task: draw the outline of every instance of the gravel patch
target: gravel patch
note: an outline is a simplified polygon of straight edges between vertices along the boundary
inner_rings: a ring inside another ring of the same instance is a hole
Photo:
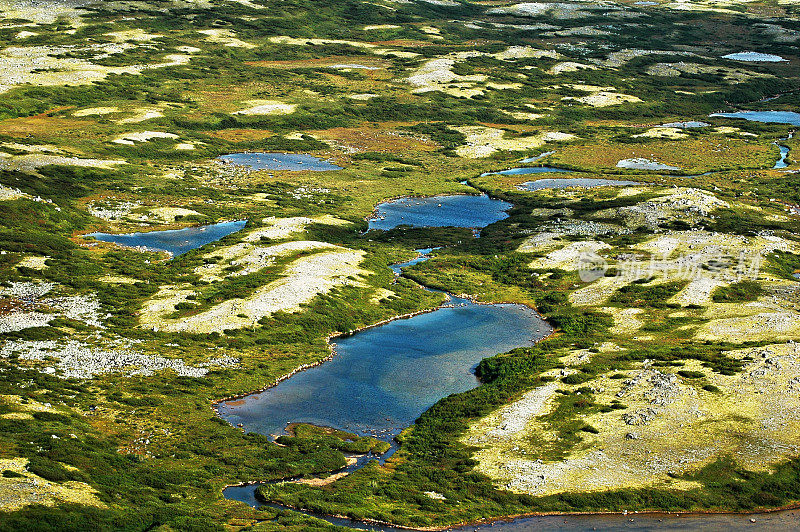
[[[40,371],[64,378],[89,378],[111,372],[124,372],[126,376],[142,375],[148,376],[163,370],[171,370],[180,376],[201,377],[206,375],[212,367],[230,367],[239,363],[238,359],[228,357],[213,359],[197,366],[187,365],[181,360],[143,354],[133,349],[131,342],[121,342],[108,348],[96,347],[74,340],[64,342],[54,341],[8,341],[0,349],[0,356],[7,357],[14,353],[24,360],[45,362]]]

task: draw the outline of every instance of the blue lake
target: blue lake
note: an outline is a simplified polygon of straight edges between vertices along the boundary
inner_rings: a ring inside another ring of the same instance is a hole
[[[93,233],[86,235],[104,242],[110,242],[129,247],[140,247],[156,251],[167,251],[174,256],[178,256],[212,242],[216,241],[245,227],[247,221],[235,221],[175,230],[158,231],[121,234],[99,233]]]
[[[754,121],[766,123],[774,123],[795,125],[800,127],[800,113],[788,111],[739,111],[741,112],[721,113],[715,113],[708,116],[713,117],[738,118],[750,121]]]
[[[301,372],[265,391],[238,400],[221,403],[216,408],[223,419],[248,431],[280,435],[289,422],[304,422],[372,435],[388,440],[413,423],[418,416],[443,397],[468,390],[479,384],[472,370],[484,358],[522,346],[532,345],[550,332],[550,326],[533,311],[525,306],[508,304],[483,305],[452,297],[450,305],[406,319],[400,319],[335,340],[336,357],[320,365]]]
[[[389,230],[402,225],[417,227],[454,227],[481,228],[508,217],[505,211],[513,207],[510,203],[490,198],[484,195],[457,195],[416,198],[403,198],[379,204],[369,222],[369,229]]]
[[[572,171],[564,169],[544,166],[545,167],[521,167],[495,172],[489,172],[481,174],[482,177],[490,175],[520,175],[546,173],[569,173]]]
[[[528,191],[533,191],[547,189],[563,189],[572,187],[591,188],[603,186],[630,186],[639,185],[642,183],[631,181],[588,178],[565,178],[561,179],[542,179],[519,184],[517,188]]]
[[[240,166],[246,166],[252,169],[259,170],[309,171],[324,171],[341,170],[341,167],[324,160],[307,154],[263,153],[251,152],[253,153],[237,153],[220,156],[219,159],[225,162]]]

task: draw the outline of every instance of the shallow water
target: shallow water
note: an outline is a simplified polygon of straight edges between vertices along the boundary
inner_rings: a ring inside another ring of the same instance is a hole
[[[479,384],[472,370],[481,359],[522,346],[531,345],[550,332],[550,327],[533,311],[521,305],[481,305],[452,297],[453,307],[446,307],[410,318],[397,320],[335,340],[336,356],[323,364],[299,373],[268,390],[241,399],[218,404],[217,410],[222,418],[235,425],[241,424],[246,431],[280,435],[289,422],[303,422],[332,427],[389,440],[414,421],[418,416],[444,396],[469,390]]]
[[[662,124],[658,127],[682,128],[680,129],[693,128],[697,128],[706,127],[710,125],[709,123],[698,121],[685,121],[681,122],[674,122]]]
[[[783,62],[787,60],[777,55],[749,51],[751,52],[742,52],[734,53],[722,56],[724,59],[728,59],[749,62]]]
[[[588,178],[565,178],[561,179],[544,179],[522,183],[516,187],[523,190],[532,191],[546,189],[561,189],[575,187],[590,188],[604,186],[630,186],[641,185],[641,183],[632,181]]]
[[[664,170],[680,170],[680,167],[665,164],[642,158],[634,158],[632,159],[624,159],[617,162],[616,167],[628,169],[653,171]]]
[[[557,152],[553,151],[548,151],[539,155],[522,159],[520,162],[524,164],[529,164],[534,163]]]
[[[237,153],[220,156],[219,159],[225,162],[240,166],[246,166],[252,169],[259,170],[317,171],[324,171],[341,170],[341,167],[316,157],[307,154],[263,153],[253,152],[251,153]]]
[[[545,173],[569,173],[572,171],[554,167],[548,167],[527,167],[513,168],[506,170],[495,172],[489,172],[481,174],[481,177],[492,175],[519,175]]]
[[[175,230],[143,232],[125,234],[93,233],[86,235],[105,242],[110,242],[129,247],[140,247],[155,251],[167,251],[174,256],[178,256],[212,242],[216,241],[245,227],[247,221],[234,221]]]
[[[741,112],[723,113],[715,113],[708,116],[713,117],[738,118],[750,121],[754,121],[766,123],[775,123],[795,125],[800,126],[800,113],[787,111],[739,111]]]
[[[480,195],[456,195],[419,198],[403,198],[379,204],[374,215],[369,220],[369,229],[389,230],[402,225],[417,227],[453,227],[482,228],[508,217],[507,211],[512,205],[507,202],[489,198],[486,194]]]

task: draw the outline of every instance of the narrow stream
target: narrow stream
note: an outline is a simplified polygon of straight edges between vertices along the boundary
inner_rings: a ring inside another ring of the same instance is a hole
[[[773,143],[779,148],[780,152],[780,157],[773,167],[773,169],[780,169],[788,167],[788,164],[786,160],[790,151],[789,147],[779,143],[779,140]],[[780,139],[782,141],[787,141],[793,138],[793,132],[790,132],[786,138]]]

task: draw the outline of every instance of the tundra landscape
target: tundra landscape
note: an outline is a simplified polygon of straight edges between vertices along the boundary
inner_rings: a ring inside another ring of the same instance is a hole
[[[570,531],[628,525],[638,530],[669,529],[680,516],[690,529],[797,529],[793,511],[800,503],[800,141],[800,3],[796,0],[557,1],[457,0],[1,0],[0,13],[0,530],[250,531],[371,529],[390,530],[556,529],[570,516],[585,515]]]

